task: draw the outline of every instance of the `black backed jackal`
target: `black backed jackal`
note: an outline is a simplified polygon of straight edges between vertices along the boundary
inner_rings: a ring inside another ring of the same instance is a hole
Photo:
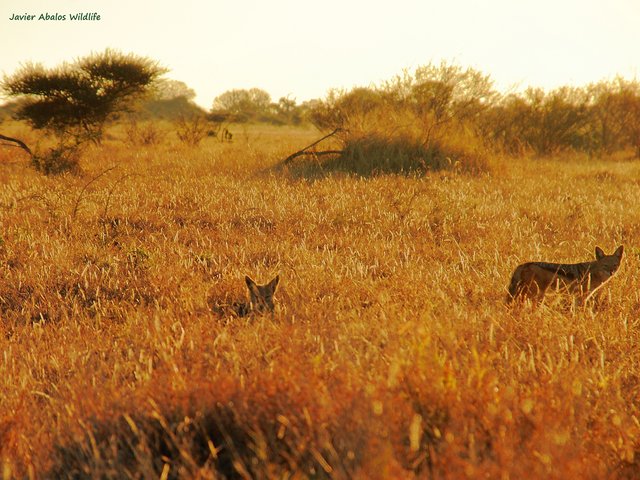
[[[273,312],[275,307],[274,304],[274,295],[279,282],[279,275],[276,275],[270,282],[264,285],[259,285],[248,276],[245,276],[245,280],[250,296],[250,302],[249,304],[251,311],[259,313]]]
[[[260,314],[265,313],[272,313],[275,307],[274,300],[274,295],[279,282],[279,274],[268,283],[263,285],[259,285],[252,279],[248,276],[245,276],[245,280],[249,293],[249,301],[234,302],[230,304],[218,304],[213,307],[214,311],[220,315],[229,315],[239,317],[244,317],[254,313]]]
[[[614,275],[621,263],[624,247],[620,245],[612,255],[606,255],[600,247],[595,248],[596,261],[571,264],[563,264],[540,262],[530,262],[519,265],[513,273],[509,287],[508,301],[518,298],[530,298],[535,301],[542,300],[548,288],[553,286],[557,290],[574,294],[584,303]]]

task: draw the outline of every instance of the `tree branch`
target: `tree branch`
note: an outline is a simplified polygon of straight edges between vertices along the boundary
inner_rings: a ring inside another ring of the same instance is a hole
[[[289,162],[295,158],[305,155],[310,155],[318,157],[326,155],[332,155],[330,154],[339,155],[345,152],[342,150],[329,150],[325,151],[314,152],[304,151],[299,151],[291,155],[287,158],[285,162]]]
[[[30,156],[34,156],[32,152],[26,144],[20,140],[0,134],[0,140],[3,140],[16,143],[19,147],[26,151]]]
[[[338,127],[330,133],[309,145],[298,151],[290,155],[281,162],[284,165],[288,164],[294,159],[302,155],[309,155],[314,154],[318,156],[320,155],[333,154],[339,154],[343,152],[340,150],[333,150],[321,152],[307,152],[308,149],[318,144],[324,140],[342,131],[342,128]]]

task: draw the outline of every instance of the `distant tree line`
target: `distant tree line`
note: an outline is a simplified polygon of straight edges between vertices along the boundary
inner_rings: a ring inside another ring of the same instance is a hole
[[[305,105],[298,105],[295,100],[288,97],[281,97],[277,102],[273,102],[269,93],[259,88],[235,89],[227,91],[215,98],[211,112],[212,116],[225,116],[231,118],[235,123],[257,122],[269,123],[279,125],[299,125],[304,121]]]
[[[605,80],[582,87],[561,87],[548,91],[538,88],[529,88],[519,93],[501,93],[496,90],[490,77],[474,69],[442,63],[423,66],[412,72],[407,71],[377,86],[330,91],[325,98],[297,104],[295,100],[284,96],[274,103],[267,92],[258,88],[230,90],[215,99],[209,115],[216,118],[227,118],[234,122],[266,122],[276,124],[298,124],[309,121],[325,131],[341,128],[360,135],[368,133],[407,135],[417,138],[426,145],[440,141],[446,136],[467,137],[471,135],[489,149],[513,155],[532,153],[540,156],[557,154],[566,151],[582,151],[596,156],[632,148],[640,159],[640,82],[617,77],[612,80]]]
[[[284,96],[275,103],[267,92],[258,88],[229,90],[217,97],[208,112],[194,103],[195,92],[183,82],[161,78],[167,70],[148,58],[107,50],[52,69],[46,69],[38,64],[27,64],[0,83],[1,90],[11,101],[0,107],[0,121],[9,117],[27,121],[33,128],[46,131],[57,143],[47,151],[33,154],[32,160],[37,168],[49,173],[76,168],[82,147],[88,143],[100,143],[107,124],[128,118],[132,123],[129,132],[134,144],[153,144],[162,135],[153,126],[139,127],[138,120],[163,118],[175,122],[179,139],[194,146],[207,136],[217,136],[220,141],[231,141],[230,123],[263,122],[279,125],[295,125],[310,122],[322,130],[340,132],[334,138],[351,161],[369,160],[368,169],[380,170],[380,161],[392,171],[443,167],[447,165],[467,164],[476,170],[486,152],[500,152],[511,155],[535,154],[541,156],[570,151],[586,152],[590,155],[604,155],[625,150],[633,151],[640,159],[640,82],[617,77],[582,87],[563,87],[548,91],[533,87],[519,93],[499,93],[490,77],[474,69],[444,63],[424,65],[412,71],[406,70],[380,85],[329,91],[326,97],[298,104],[294,99]]]
[[[630,149],[640,158],[640,82],[619,77],[580,87],[562,87],[547,91],[537,88],[529,88],[523,92],[502,94],[496,91],[490,78],[477,70],[444,64],[422,66],[412,73],[406,71],[393,79],[375,87],[331,91],[325,99],[317,103],[309,114],[310,120],[319,127],[328,130],[341,127],[358,135],[375,132],[386,135],[392,132],[417,138],[426,145],[441,141],[447,137],[472,137],[491,150],[516,155],[531,153],[541,156],[555,154],[566,151],[583,151],[595,156]]]

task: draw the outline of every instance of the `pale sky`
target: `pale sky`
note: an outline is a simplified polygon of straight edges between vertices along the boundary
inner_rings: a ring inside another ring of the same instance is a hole
[[[0,7],[0,74],[12,74],[22,63],[32,61],[51,66],[109,48],[153,58],[171,70],[165,77],[183,81],[197,92],[196,102],[209,110],[215,97],[229,89],[258,87],[270,93],[274,101],[287,94],[299,101],[324,97],[329,89],[378,84],[407,69],[443,60],[466,67],[471,66],[491,76],[501,91],[511,87],[539,86],[547,89],[566,84],[581,85],[619,75],[629,78],[640,78],[640,0],[333,0],[181,0],[166,2],[155,0],[2,0]],[[65,21],[9,20],[13,15],[65,14]],[[70,21],[70,15],[80,12],[100,14],[100,21]]]

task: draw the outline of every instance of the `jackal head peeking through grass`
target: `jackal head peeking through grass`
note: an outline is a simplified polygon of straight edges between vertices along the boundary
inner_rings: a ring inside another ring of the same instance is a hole
[[[268,283],[264,285],[259,285],[247,275],[245,279],[246,284],[249,291],[250,298],[250,302],[249,306],[251,311],[258,313],[269,313],[273,312],[275,307],[274,302],[274,295],[279,282],[279,274]]]
[[[244,317],[255,314],[273,313],[275,308],[274,299],[274,295],[279,282],[279,274],[268,283],[263,285],[259,285],[252,279],[248,276],[245,276],[245,280],[249,293],[249,300],[238,301],[234,301],[230,303],[214,301],[212,305],[213,312],[223,317]]]
[[[572,264],[564,264],[541,262],[530,262],[519,265],[513,273],[509,287],[508,301],[518,298],[529,298],[536,302],[542,300],[548,288],[553,287],[560,291],[570,293],[579,297],[579,302],[583,304],[613,276],[619,268],[624,250],[624,246],[619,246],[613,254],[607,256],[600,247],[596,247],[595,252],[596,260],[594,261]]]

